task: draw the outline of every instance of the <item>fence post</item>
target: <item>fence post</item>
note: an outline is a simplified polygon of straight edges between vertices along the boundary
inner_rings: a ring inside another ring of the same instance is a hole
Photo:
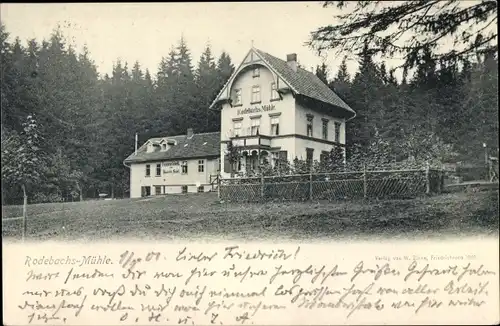
[[[261,200],[264,200],[264,186],[265,188],[264,180],[264,176],[262,172],[261,173],[261,192],[260,190],[261,194]]]
[[[440,194],[442,191],[444,176],[444,172],[442,168],[438,173],[437,191]]]
[[[426,194],[430,194],[431,189],[430,180],[430,166],[429,162],[426,162],[426,168],[425,172],[426,176]]]
[[[366,200],[367,196],[367,175],[366,162],[363,166],[363,185],[364,197]]]
[[[25,196],[23,200],[23,227],[22,236],[22,240],[25,241],[27,233],[27,211],[26,213],[27,207],[27,197]]]
[[[221,192],[220,194],[221,188],[220,190],[221,186],[221,182],[220,173],[217,177],[217,186],[218,184],[217,189],[219,202],[221,199]]]
[[[28,199],[25,186],[23,183],[22,187],[23,193],[23,220],[22,241],[24,242],[26,238],[27,234],[27,197]]]
[[[312,168],[311,166],[309,173],[309,200],[313,201],[313,187],[312,183],[313,179]]]

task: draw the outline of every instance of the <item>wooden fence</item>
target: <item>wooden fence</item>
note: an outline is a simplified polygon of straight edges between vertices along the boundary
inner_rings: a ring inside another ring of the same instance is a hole
[[[330,200],[381,198],[410,198],[424,194],[439,193],[443,190],[444,171],[427,168],[425,169],[403,170],[367,170],[355,172],[320,173],[280,176],[265,176],[245,178],[229,178],[220,180],[219,191],[219,198],[224,201],[237,202],[252,202],[276,200],[281,201]]]

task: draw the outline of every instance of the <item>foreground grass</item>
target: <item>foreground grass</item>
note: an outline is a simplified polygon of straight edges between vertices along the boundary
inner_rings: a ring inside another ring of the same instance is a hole
[[[379,238],[386,239],[423,237],[428,238],[441,237],[445,234],[456,235],[498,235],[499,218],[498,191],[444,194],[438,196],[408,200],[390,200],[366,202],[322,202],[246,204],[220,204],[215,193],[201,194],[174,195],[143,200],[131,199],[108,201],[93,201],[78,203],[64,203],[29,205],[28,210],[28,233],[31,240],[99,240],[129,238],[148,240],[199,240],[210,239],[239,240],[305,240]],[[23,220],[16,218],[23,214],[20,206],[2,207],[2,236],[9,238],[20,238]]]

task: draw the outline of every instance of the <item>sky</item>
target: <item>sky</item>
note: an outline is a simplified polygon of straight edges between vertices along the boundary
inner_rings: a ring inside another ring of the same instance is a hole
[[[34,38],[41,40],[48,37],[57,25],[61,26],[63,33],[79,51],[86,44],[101,74],[111,73],[113,64],[118,58],[129,63],[129,68],[137,60],[154,75],[157,69],[162,56],[167,56],[172,45],[176,45],[183,34],[191,53],[195,65],[207,44],[211,45],[214,55],[218,57],[223,50],[229,53],[236,67],[252,45],[284,60],[287,54],[296,53],[300,64],[309,69],[326,61],[331,70],[330,77],[335,73],[343,58],[332,55],[322,58],[303,44],[308,40],[310,32],[321,26],[334,22],[335,8],[322,8],[322,2],[293,2],[229,3],[213,2],[211,3],[129,3],[113,4],[109,3],[35,4],[1,4],[0,17],[10,35],[12,41],[17,35],[23,41]],[[352,73],[357,66],[356,60],[348,61],[348,68]]]
[[[111,73],[113,65],[118,59],[128,63],[131,68],[136,59],[155,76],[162,56],[167,56],[170,49],[183,36],[191,52],[194,66],[203,51],[209,43],[214,54],[217,58],[223,50],[230,54],[235,66],[239,64],[252,45],[279,58],[285,59],[287,54],[296,53],[300,64],[307,69],[315,67],[325,61],[329,68],[329,77],[333,78],[343,58],[332,51],[324,57],[320,57],[304,44],[309,38],[311,32],[322,26],[337,23],[334,16],[341,13],[336,7],[322,8],[323,2],[261,2],[135,3],[40,3],[0,4],[0,18],[11,36],[11,40],[17,36],[23,41],[34,38],[40,41],[49,37],[52,31],[59,25],[73,47],[80,50],[86,45],[101,74]],[[353,75],[357,69],[357,60],[352,56],[347,63],[349,72]],[[402,63],[399,59],[384,60],[388,68],[398,66]],[[459,6],[468,6],[471,2],[464,1],[455,4]],[[454,47],[451,42],[445,44],[445,48]],[[394,75],[400,79],[401,70]],[[387,6],[395,3],[386,1]]]

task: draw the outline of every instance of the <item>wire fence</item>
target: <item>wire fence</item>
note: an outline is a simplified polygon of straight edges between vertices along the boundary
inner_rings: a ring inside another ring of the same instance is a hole
[[[35,204],[58,203],[64,203],[79,202],[81,201],[79,196],[49,196],[36,194],[33,196],[28,196],[27,203],[30,205]],[[15,197],[10,197],[2,200],[2,206],[10,206],[23,205],[24,201],[24,196],[17,196]],[[104,200],[104,198],[97,197],[85,197],[82,202],[100,200]],[[128,198],[123,196],[121,197],[114,197],[118,199],[124,198]]]
[[[313,173],[296,175],[274,176],[265,176],[241,178],[228,178],[220,180],[219,193],[219,198],[224,201],[235,202],[282,201],[327,200],[334,200],[378,198],[410,198],[424,194],[441,193],[444,185],[445,171],[428,168],[422,169],[392,170],[370,170],[327,173]]]

